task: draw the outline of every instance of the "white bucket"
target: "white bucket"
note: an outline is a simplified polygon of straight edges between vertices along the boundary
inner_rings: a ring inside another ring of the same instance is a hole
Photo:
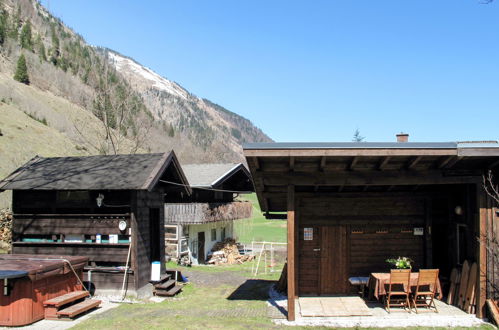
[[[153,261],[151,265],[151,281],[160,281],[160,277],[161,267],[160,261]]]

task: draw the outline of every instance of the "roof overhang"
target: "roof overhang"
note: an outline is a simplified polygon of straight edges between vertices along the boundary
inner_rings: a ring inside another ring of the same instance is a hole
[[[304,190],[309,188],[313,191],[343,191],[344,187],[361,187],[361,191],[367,191],[374,187],[384,186],[388,190],[395,186],[411,186],[453,184],[480,183],[484,170],[492,169],[499,165],[499,143],[457,143],[453,142],[435,143],[389,143],[362,142],[358,143],[257,143],[243,145],[244,154],[247,160],[261,207],[263,212],[281,212],[286,210],[286,190],[289,184]]]

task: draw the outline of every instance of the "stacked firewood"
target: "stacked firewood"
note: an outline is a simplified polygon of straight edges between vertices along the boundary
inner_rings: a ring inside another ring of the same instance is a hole
[[[0,248],[1,252],[10,252],[11,247],[12,235],[12,213],[5,209],[0,210]]]
[[[225,240],[216,243],[212,249],[212,253],[209,260],[208,259],[208,264],[216,264],[214,265],[223,264],[242,264],[242,263],[253,259],[253,256],[247,255],[241,255],[235,240],[231,238],[226,238]]]

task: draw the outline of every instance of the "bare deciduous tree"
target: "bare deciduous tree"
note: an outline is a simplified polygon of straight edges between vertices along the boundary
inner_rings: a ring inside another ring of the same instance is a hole
[[[135,153],[145,147],[149,132],[153,125],[153,120],[144,105],[141,98],[133,91],[131,87],[120,81],[116,72],[108,65],[104,65],[104,71],[100,79],[93,104],[93,112],[96,117],[100,119],[102,127],[95,132],[97,139],[91,139],[85,136],[82,129],[78,126],[83,124],[74,125],[76,130],[84,140],[101,154]]]
[[[492,299],[499,300],[499,233],[492,227],[487,233],[486,237],[482,238],[485,241],[487,249],[489,263],[489,267],[492,267],[492,271],[487,279],[488,284],[492,294]],[[491,170],[483,175],[483,187],[486,193],[495,201],[495,205],[499,207],[499,188],[497,183]]]

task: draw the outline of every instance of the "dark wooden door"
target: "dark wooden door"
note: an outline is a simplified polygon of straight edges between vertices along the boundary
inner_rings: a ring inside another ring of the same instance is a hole
[[[149,231],[150,257],[150,261],[161,261],[160,250],[160,232],[161,234],[160,227],[160,210],[157,208],[149,208]]]
[[[302,296],[313,295],[318,295],[320,291],[319,280],[321,258],[320,245],[320,227],[316,226],[299,227],[298,252],[298,294]]]
[[[345,294],[349,292],[348,277],[348,250],[347,231],[346,226],[320,226],[321,234],[320,233],[321,242],[321,248],[320,279],[320,295]]]
[[[200,263],[204,263],[205,261],[205,232],[198,232],[198,262]]]
[[[347,230],[345,226],[304,226],[299,228],[298,253],[298,294],[303,296],[320,295],[346,294],[349,290],[348,279],[348,249]]]

